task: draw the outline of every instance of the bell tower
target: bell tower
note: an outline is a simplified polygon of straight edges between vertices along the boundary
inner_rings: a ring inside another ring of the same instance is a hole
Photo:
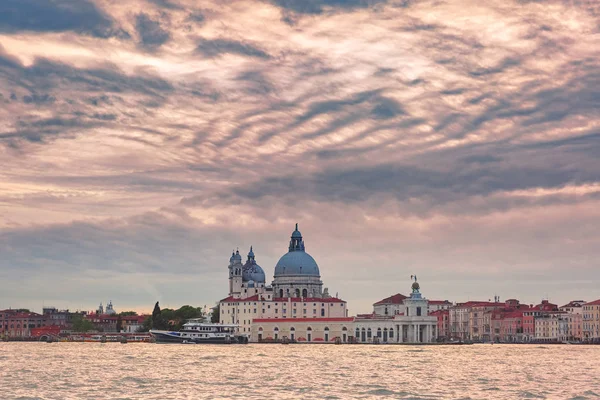
[[[241,260],[241,256],[238,249],[234,252],[232,252],[232,256],[230,258],[230,262],[228,267],[229,273],[229,296],[232,296],[238,298],[240,297],[242,289],[242,280],[243,266]]]

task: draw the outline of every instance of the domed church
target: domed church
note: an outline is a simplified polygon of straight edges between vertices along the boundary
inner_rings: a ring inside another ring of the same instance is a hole
[[[305,251],[305,245],[297,223],[296,227],[291,236],[288,253],[282,256],[276,265],[274,273],[274,279],[272,285],[275,296],[280,298],[289,297],[304,297],[320,298],[323,296],[322,289],[323,284],[320,278],[319,268],[314,258]]]
[[[318,265],[312,256],[306,252],[305,244],[297,223],[289,241],[288,252],[279,259],[274,270],[274,278],[271,285],[266,285],[265,271],[257,262],[253,247],[251,247],[244,264],[238,249],[232,253],[228,264],[229,286],[229,296],[219,302],[221,323],[231,323],[240,325],[240,333],[250,336],[252,321],[275,319],[284,321],[310,318],[315,323],[325,323],[332,318],[347,318],[346,302],[336,297],[332,297],[323,286]],[[290,338],[295,335],[289,332]],[[263,335],[257,332],[257,336]]]

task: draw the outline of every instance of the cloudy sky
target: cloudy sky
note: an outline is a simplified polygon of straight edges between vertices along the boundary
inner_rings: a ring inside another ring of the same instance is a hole
[[[277,259],[285,253],[294,223],[299,222],[308,250],[319,263],[325,286],[349,302],[350,312],[368,312],[373,302],[397,292],[408,294],[411,274],[417,274],[426,298],[459,301],[515,297],[527,302],[600,299],[600,5],[595,0],[495,1],[463,0],[65,0],[1,0],[0,13],[0,308],[53,306],[89,309],[112,298],[116,309],[150,310],[157,299],[163,306],[210,305],[227,294],[227,264],[232,249],[239,247],[244,256],[251,244],[270,281]]]

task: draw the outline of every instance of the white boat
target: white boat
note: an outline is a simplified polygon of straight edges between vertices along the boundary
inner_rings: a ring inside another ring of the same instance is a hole
[[[197,344],[203,343],[220,344],[247,343],[248,337],[235,334],[239,325],[231,324],[210,323],[201,318],[187,320],[180,331],[150,330],[150,334],[155,338],[157,343],[174,343]]]

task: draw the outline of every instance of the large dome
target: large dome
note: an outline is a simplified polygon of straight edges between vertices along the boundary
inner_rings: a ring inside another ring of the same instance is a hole
[[[275,277],[284,276],[295,276],[299,275],[304,276],[314,276],[319,277],[320,275],[319,268],[314,258],[304,251],[291,251],[281,257],[276,266],[274,274]]]

